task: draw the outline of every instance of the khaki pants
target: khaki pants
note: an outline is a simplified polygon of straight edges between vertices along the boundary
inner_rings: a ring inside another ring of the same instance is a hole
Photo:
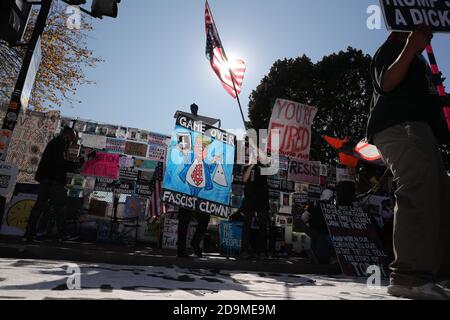
[[[448,279],[450,267],[450,182],[447,174],[433,134],[430,128],[426,123],[416,122],[406,122],[406,123],[389,128],[375,135],[374,140],[375,144],[380,151],[385,162],[391,170],[397,183],[395,216],[394,223],[394,248],[395,260],[391,265],[391,284],[401,285],[418,286],[426,283]]]

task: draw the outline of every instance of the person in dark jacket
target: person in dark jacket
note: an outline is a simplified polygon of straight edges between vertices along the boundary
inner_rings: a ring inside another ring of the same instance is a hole
[[[195,255],[201,258],[203,255],[202,249],[200,245],[203,240],[209,224],[210,220],[210,215],[205,213],[197,212],[189,210],[190,209],[180,208],[178,216],[179,223],[178,228],[177,255],[180,258],[185,258],[190,257],[186,250],[186,244],[189,225],[193,217],[198,222],[197,227],[191,243]]]
[[[391,295],[416,299],[448,299],[450,296],[443,285],[437,284],[450,277],[450,183],[438,147],[434,116],[436,107],[433,102],[436,90],[432,82],[431,72],[422,53],[432,38],[432,33],[429,27],[421,26],[416,31],[409,33],[394,32],[373,57],[371,72],[375,91],[372,103],[367,135],[378,148],[386,164],[391,170],[398,187],[395,193],[397,202],[394,221],[394,246],[395,260],[391,265],[390,285],[388,291]]]
[[[36,202],[31,212],[23,240],[26,241],[31,241],[35,238],[38,224],[41,217],[49,207],[51,205],[56,216],[56,221],[59,239],[63,240],[66,236],[65,231],[65,217],[66,191],[65,187],[67,179],[67,173],[75,171],[81,168],[84,161],[81,159],[77,162],[68,161],[65,157],[69,146],[76,141],[76,134],[73,129],[65,126],[60,135],[49,142],[45,149],[43,154],[35,176],[35,180],[40,183],[38,197]]]

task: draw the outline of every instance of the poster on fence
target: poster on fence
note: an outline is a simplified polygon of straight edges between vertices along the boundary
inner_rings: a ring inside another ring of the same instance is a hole
[[[112,154],[97,152],[95,159],[85,162],[82,170],[82,174],[86,176],[90,176],[102,178],[106,178],[115,180],[118,179],[119,173],[119,161],[120,155],[116,154]]]
[[[165,162],[165,159],[167,151],[167,147],[166,145],[156,144],[149,144],[148,148],[148,152],[147,157],[148,159],[160,162]]]
[[[289,164],[288,180],[299,183],[307,183],[316,185],[320,185],[320,171],[321,163],[319,162],[308,161],[296,159],[292,159]]]
[[[184,115],[179,115],[177,120],[168,155],[169,159],[164,177],[162,198],[163,202],[208,214],[226,217],[230,214],[230,205],[233,167],[234,167],[235,136],[225,131],[194,120]]]
[[[3,162],[0,162],[0,195],[4,197],[5,197],[13,191],[16,181],[18,173],[18,169],[16,165]]]
[[[387,277],[388,273],[388,259],[383,250],[382,244],[374,227],[369,217],[361,208],[347,207],[337,207],[333,204],[327,203],[321,203],[321,209],[326,222],[337,257],[343,273],[349,276],[364,277],[368,276],[367,271],[370,266],[379,266],[382,277]]]
[[[128,155],[137,157],[141,157],[145,158],[147,155],[147,151],[148,145],[146,144],[129,141],[127,141],[125,145],[125,149],[124,153]]]
[[[3,216],[3,221],[1,225],[0,234],[7,235],[19,236],[23,236],[25,232],[30,215],[34,205],[37,198],[37,194],[20,194],[13,197],[9,204],[7,206]]]
[[[106,151],[110,153],[114,153],[123,154],[125,151],[126,140],[112,138],[108,137],[106,140],[105,152]]]
[[[311,127],[318,110],[317,108],[309,106],[299,103],[282,99],[277,99],[273,108],[272,115],[269,127],[269,133],[273,130],[279,130],[280,134],[279,155],[309,160],[311,141],[312,136]],[[272,135],[270,135],[269,142],[269,149],[272,153],[274,150],[272,140]]]
[[[174,213],[172,214],[166,214],[164,220],[163,228],[162,233],[162,242],[161,244],[163,249],[170,249],[177,250],[178,230],[178,213]],[[189,225],[186,244],[187,248],[190,248],[190,244],[193,238],[193,236],[196,230],[197,223],[193,219]]]
[[[83,133],[81,137],[81,145],[84,147],[100,150],[102,150],[106,148],[107,139],[106,136],[105,136],[90,134]]]
[[[24,114],[20,116],[14,131],[6,159],[6,162],[14,164],[18,166],[19,174],[18,172],[17,182],[24,183],[35,183],[34,178],[41,158],[46,146],[53,138],[59,123],[60,115],[59,111],[53,111],[45,113],[41,113],[27,110]]]
[[[399,31],[411,31],[415,30],[416,26],[424,24],[430,26],[433,32],[439,32],[450,33],[450,1],[446,0],[426,0],[414,1],[380,0],[383,13],[388,30]]]

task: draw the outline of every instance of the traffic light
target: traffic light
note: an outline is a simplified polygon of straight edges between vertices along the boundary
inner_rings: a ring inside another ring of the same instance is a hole
[[[5,40],[9,45],[14,45],[22,39],[25,29],[27,25],[31,10],[32,5],[25,0],[2,0],[0,3],[0,39]]]
[[[91,12],[94,17],[102,19],[104,15],[105,16],[116,18],[118,14],[118,4],[122,0],[93,0],[91,8]]]

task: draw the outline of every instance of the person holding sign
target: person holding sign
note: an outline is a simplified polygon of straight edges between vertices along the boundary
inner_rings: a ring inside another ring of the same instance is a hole
[[[409,33],[393,32],[374,56],[371,71],[375,90],[372,103],[367,135],[378,148],[385,162],[391,170],[397,183],[394,231],[394,247],[395,259],[391,266],[391,284],[387,290],[391,295],[415,299],[450,299],[450,292],[441,281],[450,278],[450,250],[450,183],[438,147],[438,143],[433,131],[438,108],[433,103],[433,86],[429,77],[431,73],[422,54],[432,38],[432,33],[427,26],[419,26],[416,31]]]
[[[64,127],[60,135],[54,139],[46,146],[36,173],[35,180],[40,183],[38,197],[36,202],[31,212],[23,240],[26,241],[32,241],[36,234],[38,222],[48,208],[49,203],[53,208],[56,215],[56,221],[58,232],[58,236],[61,240],[65,238],[65,219],[66,191],[65,187],[67,180],[67,173],[75,171],[81,168],[84,161],[83,157],[76,162],[66,160],[66,153],[71,145],[76,142],[76,134],[74,130],[69,127]]]

